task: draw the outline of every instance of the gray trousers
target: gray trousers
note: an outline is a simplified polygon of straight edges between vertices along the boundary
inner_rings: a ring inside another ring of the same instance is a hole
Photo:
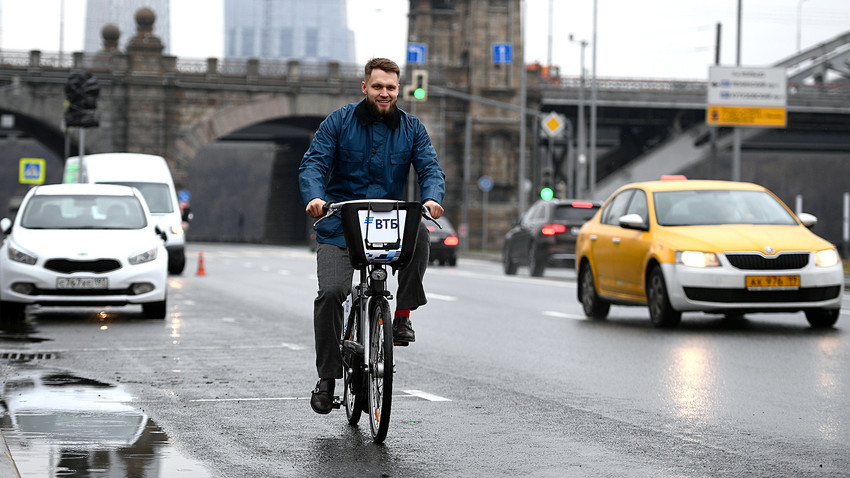
[[[339,345],[343,324],[343,303],[351,290],[355,271],[351,265],[347,250],[328,244],[319,244],[317,250],[317,259],[318,293],[314,303],[314,326],[316,357],[316,365],[319,378],[342,378],[342,361]],[[422,281],[429,261],[429,233],[424,223],[420,223],[415,249],[410,263],[398,272],[398,290],[395,298],[397,309],[408,309],[413,310],[427,303]]]

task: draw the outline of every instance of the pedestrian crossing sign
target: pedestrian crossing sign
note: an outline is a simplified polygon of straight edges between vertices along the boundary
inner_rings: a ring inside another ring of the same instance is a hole
[[[19,183],[24,184],[43,184],[45,180],[45,159],[35,158],[21,158],[19,164]]]

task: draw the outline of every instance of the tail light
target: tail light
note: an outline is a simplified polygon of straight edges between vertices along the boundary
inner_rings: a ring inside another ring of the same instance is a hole
[[[547,224],[541,227],[541,233],[546,236],[551,236],[559,233],[563,233],[567,230],[565,225],[561,224]]]
[[[458,236],[452,235],[447,237],[443,241],[446,246],[457,246],[459,242]]]

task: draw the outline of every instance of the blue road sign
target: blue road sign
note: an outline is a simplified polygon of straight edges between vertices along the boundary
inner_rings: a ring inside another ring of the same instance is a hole
[[[186,190],[182,190],[178,192],[178,200],[181,202],[189,202],[191,197],[190,192]]]
[[[45,180],[45,159],[37,158],[21,158],[19,162],[19,184],[43,184]]]
[[[512,63],[512,45],[509,43],[497,43],[493,45],[493,64],[508,64]]]
[[[427,45],[419,43],[409,43],[407,49],[407,64],[425,64],[426,61]]]
[[[479,189],[484,192],[488,192],[491,191],[494,185],[492,178],[488,176],[483,176],[479,178],[478,183]]]

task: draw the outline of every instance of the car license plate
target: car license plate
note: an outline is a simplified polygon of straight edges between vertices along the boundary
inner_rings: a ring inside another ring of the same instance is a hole
[[[57,289],[108,289],[108,278],[90,278],[80,277],[78,278],[57,278],[56,285]]]
[[[780,276],[746,276],[746,285],[747,289],[761,289],[784,290],[792,290],[800,288],[800,275],[782,275]]]

